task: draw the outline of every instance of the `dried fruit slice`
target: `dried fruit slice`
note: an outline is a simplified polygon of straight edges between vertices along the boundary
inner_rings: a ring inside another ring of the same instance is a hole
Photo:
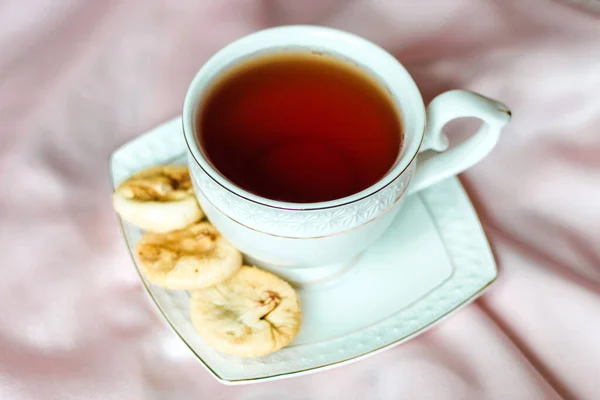
[[[299,302],[295,291],[287,282],[272,274],[254,267],[243,266],[237,273],[227,280],[213,287],[193,292],[191,298],[191,317],[194,327],[202,338],[212,347],[221,352],[241,357],[260,357],[280,349],[289,344],[298,333],[301,323],[301,312]]]
[[[172,289],[192,290],[208,287],[223,281],[236,272],[242,266],[242,256],[240,252],[222,237],[218,231],[208,222],[200,222],[183,229],[165,233],[158,233],[146,232],[135,247],[140,267],[150,282]]]
[[[120,184],[113,194],[113,203],[115,209],[123,219],[143,229],[154,232],[166,232],[183,228],[202,219],[204,215],[194,194],[188,168],[184,166],[171,166],[165,165],[148,168],[138,172]]]

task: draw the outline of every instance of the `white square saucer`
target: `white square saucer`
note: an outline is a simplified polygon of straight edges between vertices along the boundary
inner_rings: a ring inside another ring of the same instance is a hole
[[[394,223],[378,242],[364,252],[353,267],[334,279],[298,288],[303,314],[303,323],[297,338],[287,347],[263,358],[243,359],[218,353],[208,346],[196,333],[190,321],[188,292],[169,290],[150,284],[136,267],[143,284],[154,303],[167,322],[207,369],[219,380],[229,385],[270,380],[313,372],[355,361],[395,346],[421,333],[477,297],[495,280],[497,273],[495,262],[482,228],[471,203],[457,178],[452,178],[408,198]],[[136,171],[157,164],[185,164],[186,147],[181,129],[181,121],[180,116],[153,129],[120,147],[111,155],[110,166],[113,187]],[[135,246],[142,233],[138,228],[121,220],[124,237],[133,257]]]

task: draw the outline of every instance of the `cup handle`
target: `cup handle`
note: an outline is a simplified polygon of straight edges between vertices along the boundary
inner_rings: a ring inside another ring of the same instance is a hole
[[[443,93],[434,98],[427,108],[427,122],[423,142],[419,151],[432,150],[418,156],[416,172],[408,189],[409,193],[413,193],[439,182],[451,176],[456,175],[474,165],[487,155],[497,143],[502,128],[507,125],[511,117],[511,112],[504,104],[473,92],[462,90],[452,90]],[[448,149],[449,143],[447,136],[443,133],[442,129],[449,121],[462,117],[474,117],[482,120],[483,124],[474,135],[455,147]]]

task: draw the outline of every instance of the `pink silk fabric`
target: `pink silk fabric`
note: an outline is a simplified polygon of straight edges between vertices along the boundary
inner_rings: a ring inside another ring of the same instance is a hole
[[[0,248],[2,263],[0,286],[0,399],[175,399],[599,399],[600,393],[600,27],[600,16],[551,0],[306,0],[300,1],[254,0],[5,0],[0,3]],[[491,290],[479,300],[416,339],[358,363],[301,377],[240,387],[225,387],[212,378],[158,316],[145,297],[122,239],[112,208],[107,164],[112,149],[180,112],[186,87],[201,65],[218,49],[233,40],[263,27],[301,23],[332,26],[360,34],[389,50],[410,70],[427,100],[446,89],[466,88],[506,102],[514,116],[493,153],[461,177],[484,224],[498,262],[501,276]]]

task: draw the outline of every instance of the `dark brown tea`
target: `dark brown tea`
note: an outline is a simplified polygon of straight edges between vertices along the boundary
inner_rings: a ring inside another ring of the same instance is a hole
[[[390,96],[380,84],[357,67],[325,55],[300,52],[284,53],[256,57],[233,67],[216,81],[201,104],[196,123],[199,141],[207,157],[216,169],[233,183],[250,192],[269,199],[298,203],[320,202],[341,198],[364,190],[382,178],[391,168],[399,154],[402,143],[402,125]]]

